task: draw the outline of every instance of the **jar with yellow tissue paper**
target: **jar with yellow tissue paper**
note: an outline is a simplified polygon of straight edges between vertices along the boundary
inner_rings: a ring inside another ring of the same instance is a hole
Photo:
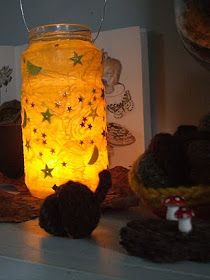
[[[77,181],[86,185],[93,191],[96,189],[99,179],[97,174],[108,166],[106,131],[106,109],[103,84],[101,79],[103,70],[101,51],[95,47],[91,40],[91,32],[86,26],[67,24],[55,24],[36,27],[30,31],[28,48],[22,54],[21,60],[22,82],[22,95],[21,99],[22,113],[22,127],[24,155],[25,182],[32,195],[43,198],[52,193],[53,184],[60,185],[70,180]]]

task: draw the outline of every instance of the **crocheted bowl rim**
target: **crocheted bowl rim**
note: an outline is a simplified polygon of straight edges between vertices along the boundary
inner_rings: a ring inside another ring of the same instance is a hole
[[[203,204],[207,204],[210,203],[210,185],[196,185],[189,187],[184,186],[172,187],[157,188],[149,187],[145,187],[139,175],[137,177],[137,168],[141,159],[141,155],[134,163],[128,174],[128,178],[131,189],[134,191],[142,202],[152,206],[152,208],[159,208],[163,206],[162,201],[169,196],[176,195],[183,196],[186,200],[189,206],[191,207]]]

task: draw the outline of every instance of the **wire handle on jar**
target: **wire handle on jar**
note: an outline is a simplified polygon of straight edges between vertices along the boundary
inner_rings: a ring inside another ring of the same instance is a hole
[[[107,0],[104,0],[103,10],[99,26],[98,30],[94,39],[93,40],[94,43],[100,34],[104,20],[105,19],[106,9]]]
[[[103,9],[102,15],[100,21],[99,27],[95,37],[92,41],[95,42],[98,37],[100,34],[102,27],[105,17],[106,11],[107,0],[104,0]],[[28,33],[29,31],[30,33],[30,30],[28,26],[26,21],[23,7],[22,0],[19,0],[19,3],[22,17],[25,27]]]
[[[26,22],[23,8],[22,1],[23,0],[19,0],[20,8],[22,16],[23,21],[26,28],[29,33],[30,31]]]

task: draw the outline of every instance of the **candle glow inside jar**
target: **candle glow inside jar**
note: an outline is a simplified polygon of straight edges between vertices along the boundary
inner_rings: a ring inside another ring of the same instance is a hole
[[[43,198],[52,193],[53,184],[60,185],[70,180],[77,181],[86,185],[93,191],[96,189],[99,179],[97,174],[108,166],[106,131],[106,107],[104,97],[104,90],[101,78],[103,70],[101,51],[96,48],[91,41],[91,34],[88,28],[83,26],[66,24],[59,25],[49,25],[38,27],[30,31],[30,42],[28,48],[23,52],[21,61],[22,81],[22,95],[21,99],[22,111],[22,127],[24,154],[25,182],[31,193],[35,196]]]

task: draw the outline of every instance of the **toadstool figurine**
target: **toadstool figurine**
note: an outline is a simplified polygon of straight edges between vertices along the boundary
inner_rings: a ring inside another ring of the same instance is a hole
[[[177,217],[175,215],[176,211],[180,208],[178,207],[184,206],[186,205],[186,201],[183,197],[175,195],[174,195],[166,198],[163,202],[163,204],[167,207],[166,218],[168,220],[176,221],[177,219]]]
[[[184,207],[180,207],[179,210],[176,211],[175,216],[177,217],[178,221],[178,227],[180,231],[184,233],[188,233],[192,230],[192,226],[191,219],[194,215],[194,213],[192,209]]]

